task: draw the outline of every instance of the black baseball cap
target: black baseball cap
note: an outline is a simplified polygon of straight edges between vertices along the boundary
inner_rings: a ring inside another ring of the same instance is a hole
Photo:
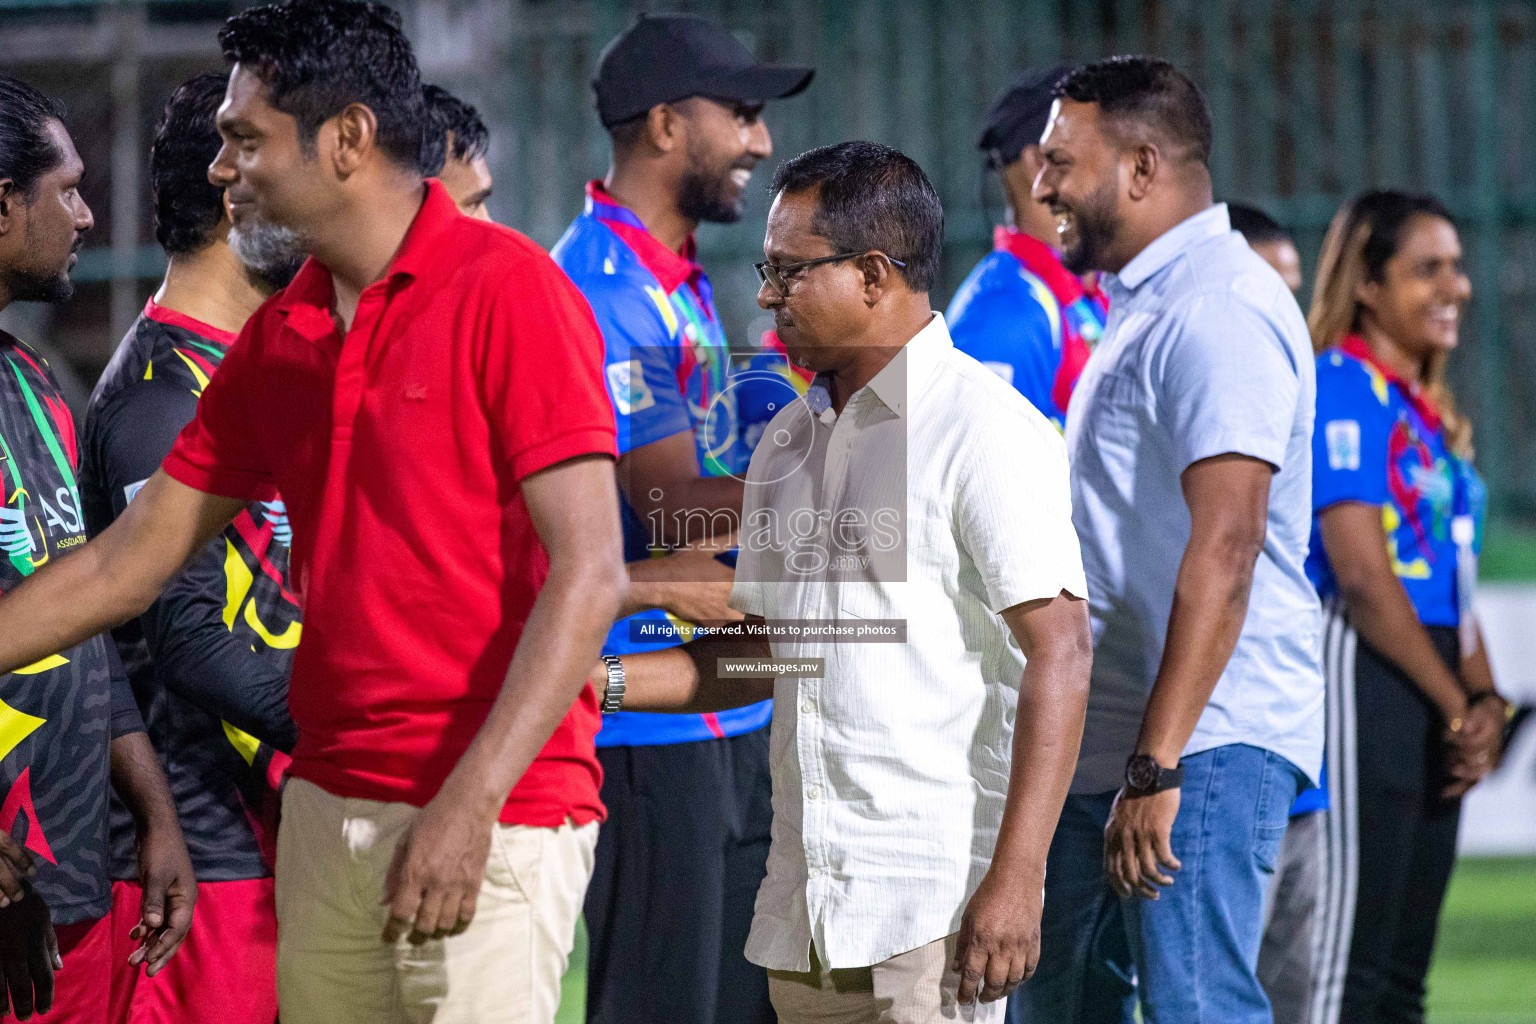
[[[703,18],[681,14],[642,15],[635,24],[604,47],[592,84],[600,120],[608,128],[646,113],[655,105],[700,96],[744,102],[763,102],[795,95],[807,87],[815,72],[808,67],[761,64],[726,28]]]
[[[1026,71],[1014,80],[990,110],[984,130],[978,142],[979,148],[986,153],[992,166],[999,168],[1013,163],[1025,147],[1040,141],[1048,121],[1055,86],[1071,72],[1070,66],[1058,65],[1043,70],[1033,69]]]

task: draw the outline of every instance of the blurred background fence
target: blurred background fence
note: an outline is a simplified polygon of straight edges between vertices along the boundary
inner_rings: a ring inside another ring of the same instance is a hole
[[[1523,528],[1536,524],[1536,4],[1498,0],[618,0],[394,0],[418,46],[425,74],[480,106],[493,132],[494,216],[549,246],[580,207],[582,183],[606,167],[606,139],[593,114],[587,82],[601,46],[643,9],[691,10],[721,19],[765,59],[813,63],[818,76],[807,94],[769,108],[777,159],[819,144],[862,136],[895,145],[916,158],[935,180],[949,213],[941,303],[988,246],[1001,201],[986,181],[974,143],[989,101],[1023,67],[1137,51],[1164,55],[1191,73],[1208,92],[1217,128],[1213,170],[1219,196],[1258,203],[1294,230],[1310,275],[1326,223],[1346,195],[1370,186],[1430,189],[1459,216],[1476,294],[1452,374],[1477,427],[1479,458],[1495,497],[1493,574],[1521,573]],[[196,71],[221,65],[215,36],[219,21],[246,1],[188,0],[155,3],[0,0],[0,66],[64,98],[89,172],[85,189],[99,222],[76,274],[81,291],[67,308],[15,307],[5,321],[53,347],[88,385],[161,271],[143,181],[144,153],[159,109],[175,85]],[[701,230],[701,248],[732,337],[746,341],[766,324],[752,302],[765,203],[758,188],[740,224]],[[1527,541],[1531,573],[1536,573],[1536,541]]]

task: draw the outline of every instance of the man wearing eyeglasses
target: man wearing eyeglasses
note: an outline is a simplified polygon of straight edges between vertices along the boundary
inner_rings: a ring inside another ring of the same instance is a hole
[[[937,193],[914,161],[875,142],[851,142],[810,151],[781,166],[775,174],[758,298],[795,363],[817,373],[807,395],[778,412],[748,469],[740,558],[730,603],[748,617],[736,636],[715,635],[677,648],[628,656],[589,675],[610,705],[617,689],[631,708],[707,711],[772,694],[773,837],[745,955],[769,969],[770,995],[780,1023],[1002,1021],[1004,997],[1032,972],[1038,956],[1045,858],[1075,765],[1087,700],[1091,644],[1083,568],[1071,519],[1066,451],[1062,436],[1014,390],[954,346],[928,295],[940,263],[943,215]]]
[[[677,645],[686,635],[686,623],[739,617],[725,605],[734,570],[704,549],[728,550],[738,521],[749,452],[740,428],[730,357],[707,277],[696,261],[693,233],[699,222],[735,222],[754,167],[772,153],[770,135],[760,116],[766,101],[799,93],[813,76],[809,68],[762,65],[726,29],[698,17],[666,15],[643,18],[604,49],[593,83],[598,114],[612,137],[612,166],[605,179],[588,183],[585,208],[552,253],[589,300],[606,341],[605,381],[617,416],[626,550],[632,582],[629,601],[603,649],[608,657]],[[608,817],[601,831],[585,911],[590,938],[587,1010],[588,1022],[651,1020],[696,1024],[772,1022],[765,971],[748,963],[742,953],[766,859],[770,816],[766,731],[771,701],[716,714],[608,716],[597,740]],[[784,380],[782,403],[796,395]]]

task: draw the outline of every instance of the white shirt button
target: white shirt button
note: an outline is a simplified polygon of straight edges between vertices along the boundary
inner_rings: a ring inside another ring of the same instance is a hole
[[[811,714],[815,712],[816,706],[814,699],[807,697],[803,701],[801,705],[801,711],[806,714]]]
[[[814,801],[820,798],[822,791],[820,785],[812,785],[807,789],[806,794],[807,799]]]
[[[807,872],[809,878],[817,878],[821,873],[821,869],[816,867],[810,867]]]

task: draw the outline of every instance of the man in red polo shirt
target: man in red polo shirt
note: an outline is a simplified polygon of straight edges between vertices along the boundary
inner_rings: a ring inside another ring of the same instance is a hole
[[[614,476],[615,426],[601,382],[602,341],[586,303],[542,251],[516,232],[460,215],[443,188],[419,178],[423,115],[419,72],[395,13],[353,0],[292,0],[235,15],[220,35],[234,71],[217,121],[225,144],[209,173],[235,209],[299,231],[314,258],[246,323],[165,464],[101,536],[0,599],[0,671],[32,661],[142,611],[182,565],[250,502],[282,492],[292,524],[291,572],[304,608],[304,634],[293,668],[289,706],[299,730],[277,851],[279,1013],[284,1021],[551,1021],[602,814],[593,744],[599,709],[583,682],[626,590]]]

